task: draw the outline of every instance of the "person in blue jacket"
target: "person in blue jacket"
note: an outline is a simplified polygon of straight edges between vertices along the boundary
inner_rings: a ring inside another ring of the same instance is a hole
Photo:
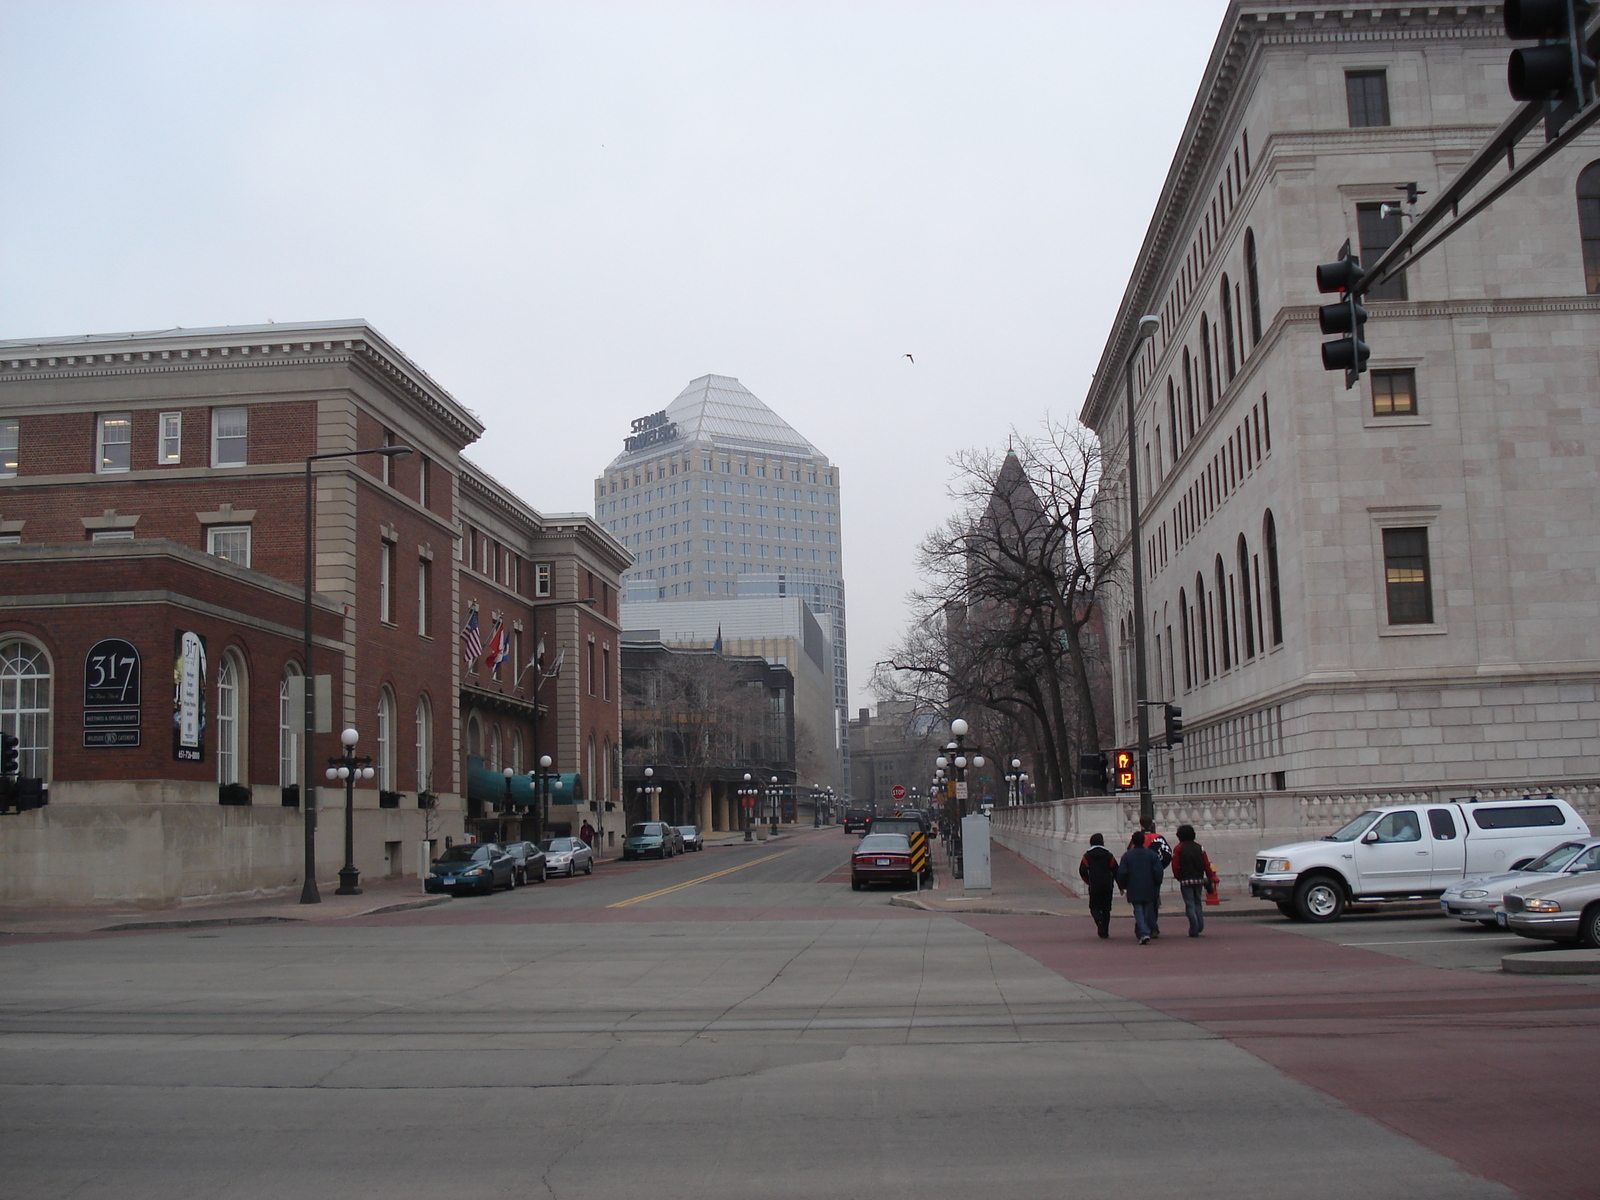
[[[1142,831],[1135,833],[1117,868],[1117,884],[1125,893],[1133,909],[1136,937],[1141,945],[1148,944],[1151,939],[1160,937],[1156,906],[1163,877],[1163,864],[1159,853],[1144,846],[1145,836]]]

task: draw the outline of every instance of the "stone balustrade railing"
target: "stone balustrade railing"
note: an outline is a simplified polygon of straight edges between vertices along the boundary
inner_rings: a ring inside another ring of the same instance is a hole
[[[1269,846],[1323,837],[1370,808],[1474,800],[1479,803],[1532,796],[1557,795],[1569,801],[1593,828],[1600,828],[1600,779],[1583,778],[1494,783],[1476,787],[1461,785],[1371,791],[1297,792],[1156,796],[1156,828],[1174,843],[1177,826],[1191,824],[1226,884],[1242,889],[1258,851]],[[1115,853],[1125,846],[1138,818],[1137,796],[1121,795],[1046,802],[993,810],[993,839],[1072,887],[1077,884],[1077,865],[1093,833],[1100,832]]]

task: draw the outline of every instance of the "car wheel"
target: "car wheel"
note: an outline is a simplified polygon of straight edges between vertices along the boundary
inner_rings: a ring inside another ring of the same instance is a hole
[[[526,885],[526,876],[524,871],[519,869],[513,871],[512,888]]]
[[[1276,906],[1282,914],[1291,920],[1297,921],[1301,919],[1298,911],[1295,905],[1292,901],[1279,901]]]
[[[1487,929],[1496,930],[1499,928],[1498,921],[1493,919],[1487,919],[1476,922],[1481,926]]]
[[[1580,919],[1577,942],[1581,947],[1591,949],[1600,948],[1600,904],[1595,904],[1586,909]]]
[[[538,875],[537,882],[541,884],[545,883],[548,877],[548,871],[542,864]]]
[[[1299,882],[1295,894],[1295,907],[1302,920],[1317,923],[1328,923],[1338,920],[1345,908],[1345,897],[1341,887],[1337,881],[1327,876],[1315,876]]]
[[[586,862],[584,874],[591,875],[593,872],[594,867],[593,860],[591,859]]]
[[[852,891],[861,891],[864,885],[859,881],[854,879],[851,881]]]

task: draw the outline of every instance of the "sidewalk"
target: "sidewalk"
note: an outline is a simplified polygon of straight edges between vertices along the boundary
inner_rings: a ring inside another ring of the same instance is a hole
[[[941,848],[935,843],[937,878],[934,889],[896,895],[890,903],[931,912],[1041,916],[1089,916],[1087,899],[997,843],[991,843],[992,890],[988,895],[964,893],[961,880],[951,879]],[[1254,917],[1279,914],[1275,903],[1250,897],[1224,884],[1218,904],[1205,908],[1206,920],[1223,917]],[[1351,913],[1384,911],[1390,913],[1437,911],[1437,901],[1350,906]],[[1170,880],[1163,886],[1162,911],[1175,910],[1181,919],[1183,907],[1175,885]],[[1131,918],[1131,907],[1120,895],[1113,902],[1113,917]]]
[[[68,933],[116,932],[330,920],[409,910],[449,903],[450,895],[424,895],[416,878],[364,882],[361,896],[335,896],[333,883],[320,890],[321,902],[315,905],[300,905],[298,889],[276,896],[175,905],[164,908],[52,908],[0,910],[0,937]]]

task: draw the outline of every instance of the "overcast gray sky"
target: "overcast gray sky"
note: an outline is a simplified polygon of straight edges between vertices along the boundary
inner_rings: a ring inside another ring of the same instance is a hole
[[[948,514],[946,458],[959,447],[1004,445],[1008,430],[1077,413],[1223,14],[1224,0],[1143,0],[1139,3],[233,3],[0,2],[0,338],[357,317],[367,319],[485,421],[489,434],[467,453],[543,511],[591,511],[592,479],[618,451],[630,419],[660,409],[699,374],[734,375],[841,466],[852,685],[857,697],[903,625],[915,542]]]

